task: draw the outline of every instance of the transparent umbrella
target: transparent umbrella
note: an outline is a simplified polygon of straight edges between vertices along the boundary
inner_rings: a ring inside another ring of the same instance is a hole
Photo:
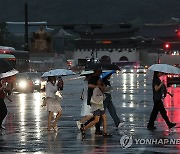
[[[180,74],[180,69],[176,67],[166,64],[155,64],[151,65],[148,69],[148,73],[150,71],[156,71],[165,73],[174,74]]]
[[[63,69],[53,69],[55,70],[51,70],[47,72],[45,72],[42,76],[42,77],[55,76],[64,76],[71,75],[75,75],[76,73],[71,70]]]
[[[2,59],[0,59],[0,67],[1,65],[0,70],[0,78],[3,78],[12,76],[18,73],[18,71],[13,68],[8,62]]]

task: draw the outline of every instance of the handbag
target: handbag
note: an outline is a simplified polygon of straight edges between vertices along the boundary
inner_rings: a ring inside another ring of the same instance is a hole
[[[92,95],[90,102],[96,104],[103,104],[104,99],[103,95],[101,96],[97,96],[101,99],[97,100],[98,99],[95,100]]]

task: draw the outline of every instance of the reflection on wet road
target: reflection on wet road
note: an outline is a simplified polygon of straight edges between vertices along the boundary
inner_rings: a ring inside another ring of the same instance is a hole
[[[65,78],[65,85],[63,93],[64,98],[62,102],[63,114],[58,124],[59,128],[57,132],[52,131],[48,132],[47,129],[47,114],[46,109],[41,107],[42,98],[45,94],[36,92],[32,94],[15,94],[11,96],[14,102],[10,103],[6,102],[8,109],[8,115],[5,124],[6,130],[0,132],[0,152],[4,152],[8,153],[12,152],[23,153],[29,152],[38,153],[134,153],[134,151],[141,153],[149,152],[150,153],[156,152],[171,153],[169,152],[176,153],[180,147],[179,145],[175,145],[163,144],[159,145],[145,144],[137,144],[133,141],[132,145],[126,149],[121,148],[120,140],[123,135],[133,136],[133,140],[136,139],[180,139],[180,129],[179,125],[180,117],[180,88],[176,88],[172,87],[168,88],[168,91],[174,94],[174,97],[167,96],[164,101],[170,120],[177,123],[177,127],[171,132],[168,131],[167,127],[161,117],[159,115],[156,124],[158,129],[152,132],[147,130],[146,127],[153,105],[152,96],[151,79],[145,78],[145,76],[141,74],[140,75],[134,74],[114,74],[111,80],[113,88],[112,96],[115,107],[120,118],[125,121],[125,125],[119,130],[117,130],[108,112],[108,130],[114,135],[110,138],[104,138],[101,136],[94,135],[93,130],[88,132],[85,139],[81,141],[81,134],[76,126],[76,121],[80,119],[81,102],[80,97],[83,86],[83,78],[74,76]]]

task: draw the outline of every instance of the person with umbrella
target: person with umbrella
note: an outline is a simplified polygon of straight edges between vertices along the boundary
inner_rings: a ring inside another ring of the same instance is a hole
[[[0,82],[0,127],[1,131],[2,129],[6,129],[2,126],[2,123],[7,114],[7,109],[6,105],[4,101],[4,99],[6,96],[5,92],[4,91],[6,88],[4,80],[1,79]]]
[[[46,96],[45,100],[47,105],[47,111],[49,112],[48,117],[48,131],[52,130],[56,130],[58,129],[57,127],[57,123],[62,114],[62,109],[60,103],[60,97],[57,96],[56,93],[58,89],[58,87],[56,83],[56,77],[54,76],[48,76],[48,80],[46,86]],[[53,123],[51,123],[51,122],[53,115],[54,112],[58,112],[57,113],[56,117]]]
[[[149,122],[147,126],[147,127],[149,130],[153,130],[157,128],[154,126],[154,122],[156,119],[159,111],[162,117],[165,121],[169,129],[170,129],[176,125],[176,123],[174,123],[170,122],[168,117],[167,114],[167,113],[164,107],[163,101],[162,101],[164,93],[163,89],[164,89],[165,85],[163,81],[161,82],[160,78],[163,74],[163,73],[158,71],[154,71],[153,81],[152,84],[153,94],[153,98],[154,104],[153,109],[150,116]],[[168,91],[165,91],[165,96],[167,92]]]
[[[4,79],[8,77],[12,76],[18,73],[18,71],[13,68],[7,61],[0,59],[0,67],[1,65],[0,72],[0,130],[5,129],[2,125],[3,121],[5,118],[7,114],[7,109],[6,105],[4,101],[4,99],[6,96],[9,100],[10,101],[12,100],[8,97],[7,96],[5,92],[6,88],[5,80]]]

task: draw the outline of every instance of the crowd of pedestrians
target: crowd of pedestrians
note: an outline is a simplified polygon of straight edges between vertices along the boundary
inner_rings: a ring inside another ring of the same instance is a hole
[[[95,134],[98,135],[108,136],[112,136],[107,130],[107,120],[106,115],[108,111],[115,125],[118,129],[122,127],[124,123],[117,114],[116,109],[113,103],[111,93],[112,89],[110,81],[111,76],[115,72],[111,72],[105,75],[107,76],[102,76],[102,70],[97,69],[93,71],[88,71],[82,76],[85,76],[84,83],[84,87],[81,95],[82,103],[81,113],[82,119],[76,121],[77,126],[81,132],[83,137],[85,136],[85,132],[90,128],[94,126],[95,128]],[[48,131],[52,130],[57,131],[58,128],[57,123],[60,118],[62,114],[62,109],[60,103],[62,99],[61,94],[57,95],[57,92],[63,90],[63,86],[64,84],[62,78],[58,78],[57,82],[55,76],[49,76],[47,81],[46,88],[46,96],[43,100],[42,106],[46,106],[48,112],[47,127]],[[164,82],[160,80],[160,76],[164,74],[155,70],[152,84],[153,92],[153,98],[154,104],[152,112],[147,127],[150,131],[156,129],[154,125],[154,121],[156,120],[158,112],[161,114],[167,125],[170,129],[176,125],[176,123],[170,122],[163,104],[162,98],[166,97],[167,91]],[[3,79],[1,79],[0,86],[0,130],[5,129],[2,124],[4,119],[7,114],[7,108],[4,102],[4,98],[6,97],[5,90],[5,85]],[[55,119],[53,115],[55,112],[57,113]],[[103,130],[101,130],[101,125],[103,126]]]

